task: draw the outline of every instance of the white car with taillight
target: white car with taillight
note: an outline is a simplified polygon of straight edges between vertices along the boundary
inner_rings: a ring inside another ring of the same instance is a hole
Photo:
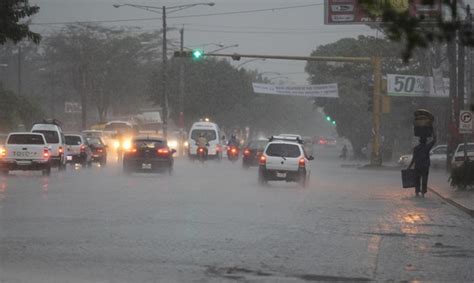
[[[458,167],[462,165],[462,164],[465,160],[464,152],[465,146],[464,144],[459,144],[454,154],[452,161],[452,167]],[[467,158],[470,160],[474,160],[474,143],[467,143],[466,152],[467,150]]]
[[[5,175],[14,170],[41,170],[44,175],[50,175],[51,169],[51,160],[50,149],[43,134],[39,133],[23,132],[15,132],[9,134],[6,141],[6,144],[0,148],[0,171]]]
[[[193,159],[197,158],[198,150],[197,142],[200,136],[206,138],[208,144],[207,149],[207,157],[212,158],[221,159],[223,151],[221,141],[220,131],[219,127],[216,123],[210,122],[206,120],[206,121],[195,122],[192,126],[189,132],[188,139],[188,156]]]
[[[56,120],[45,120],[42,122],[34,124],[31,130],[31,132],[43,134],[50,149],[51,153],[51,166],[60,168],[58,169],[63,171],[66,167],[65,141],[65,138],[61,126],[60,122]]]
[[[66,145],[67,159],[67,163],[76,164],[80,164],[84,167],[90,167],[92,163],[92,153],[87,141],[83,136],[79,135],[68,134],[65,135]]]
[[[314,159],[313,157],[306,154],[301,139],[285,136],[275,136],[270,138],[269,142],[265,148],[259,160],[259,166],[258,179],[260,184],[264,184],[270,181],[275,181],[298,182],[303,186],[307,185],[311,171],[310,161]]]

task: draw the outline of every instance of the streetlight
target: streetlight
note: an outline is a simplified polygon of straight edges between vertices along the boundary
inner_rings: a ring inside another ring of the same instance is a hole
[[[167,75],[167,41],[166,34],[167,30],[166,15],[167,10],[173,10],[170,12],[176,12],[185,9],[201,5],[213,7],[216,4],[212,2],[201,2],[199,3],[189,4],[173,6],[169,7],[165,6],[160,7],[156,6],[141,5],[135,4],[113,4],[113,7],[118,8],[123,6],[127,6],[148,11],[156,13],[162,13],[162,39],[163,43],[162,52],[162,100],[163,122],[163,135],[166,140],[167,136],[168,112],[168,96],[166,91]]]

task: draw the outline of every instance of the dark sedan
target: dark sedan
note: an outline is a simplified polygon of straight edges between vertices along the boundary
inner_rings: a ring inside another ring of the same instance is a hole
[[[107,146],[101,137],[92,137],[92,136],[86,138],[90,148],[92,152],[92,160],[93,162],[97,162],[102,166],[106,166],[107,162]]]
[[[127,174],[134,172],[167,172],[171,175],[174,161],[173,159],[173,155],[176,151],[168,147],[166,140],[148,137],[144,138],[137,137],[132,142],[131,149],[124,154],[123,161],[123,171]]]
[[[258,166],[259,164],[259,159],[265,147],[268,142],[268,140],[251,140],[244,149],[243,154],[243,168],[247,168],[251,166]]]

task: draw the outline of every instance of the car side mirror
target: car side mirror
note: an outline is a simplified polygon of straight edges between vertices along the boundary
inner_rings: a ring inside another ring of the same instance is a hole
[[[175,154],[177,152],[176,149],[171,149],[171,154]]]
[[[309,156],[308,159],[308,160],[312,161],[310,160],[314,160],[314,157],[313,156]]]

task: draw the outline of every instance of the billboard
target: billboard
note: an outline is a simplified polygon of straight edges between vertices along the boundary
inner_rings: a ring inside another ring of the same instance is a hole
[[[424,15],[426,19],[435,18],[441,14],[441,6],[439,2],[434,5],[423,5],[423,0],[374,0],[370,1],[372,4],[370,8],[371,12],[370,15],[367,11],[367,8],[362,4],[360,0],[325,0],[325,24],[331,25],[352,24],[362,24],[382,22],[382,11],[381,7],[388,4],[395,10],[399,12],[409,12],[410,15],[415,16],[419,16]]]
[[[254,93],[267,94],[293,96],[314,97],[338,98],[338,87],[337,83],[330,84],[308,85],[277,85],[257,83],[252,83],[253,87]]]

